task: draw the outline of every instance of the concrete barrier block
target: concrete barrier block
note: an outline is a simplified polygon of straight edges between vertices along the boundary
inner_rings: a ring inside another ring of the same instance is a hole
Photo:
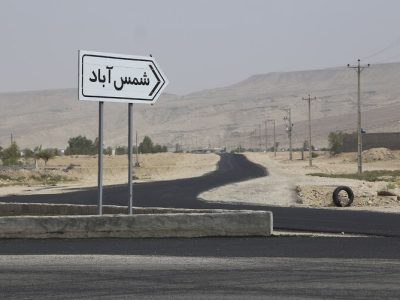
[[[216,236],[268,236],[272,234],[273,226],[272,213],[264,211],[232,211],[194,212],[189,212],[124,215],[80,216],[20,216],[0,217],[0,238],[100,238],[111,237],[128,238],[151,237],[193,237]]]

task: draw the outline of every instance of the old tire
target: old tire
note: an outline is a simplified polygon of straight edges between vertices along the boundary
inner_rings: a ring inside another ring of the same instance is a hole
[[[332,198],[335,205],[339,207],[343,207],[343,206],[347,207],[351,205],[354,199],[354,194],[351,188],[347,186],[339,186],[334,190]],[[340,200],[339,194],[341,191],[345,191],[347,193],[349,200],[346,204],[347,205],[343,205]]]

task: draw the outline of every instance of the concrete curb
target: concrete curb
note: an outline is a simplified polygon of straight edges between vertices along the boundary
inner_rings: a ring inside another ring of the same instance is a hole
[[[273,220],[271,212],[261,211],[194,210],[190,209],[136,208],[134,215],[79,215],[73,216],[69,215],[51,216],[6,216],[0,217],[0,238],[124,238],[179,237],[231,236],[270,236],[273,231]],[[14,207],[24,207],[26,213],[29,213],[28,208],[39,208],[47,212],[52,210],[65,209],[64,205],[41,204],[37,206],[15,204]],[[117,206],[112,208],[117,210],[126,208]],[[92,209],[84,206],[84,205],[80,209]]]
[[[43,216],[66,215],[96,215],[98,210],[97,205],[85,205],[63,204],[35,203],[14,203],[0,202],[0,216],[22,216],[26,215],[33,216]],[[124,206],[120,206],[104,205],[103,210],[104,214],[128,214],[128,209]]]

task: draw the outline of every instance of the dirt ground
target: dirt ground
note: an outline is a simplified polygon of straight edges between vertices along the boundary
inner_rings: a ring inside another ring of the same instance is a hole
[[[45,168],[42,162],[39,166],[39,171],[29,170],[7,171],[1,171],[0,174],[5,174],[15,180],[0,179],[0,195],[19,194],[50,193],[60,193],[75,188],[97,186],[97,156],[61,156],[50,160]],[[133,172],[136,182],[141,181],[151,181],[170,180],[183,178],[196,177],[215,170],[220,157],[215,154],[168,153],[159,153],[157,154],[143,154],[139,156],[140,167],[135,167]],[[127,174],[128,164],[127,155],[104,156],[104,185],[122,184],[128,181]],[[39,175],[42,176],[48,176],[49,180],[43,184],[38,184],[34,177]],[[51,179],[53,178],[61,179],[54,183]]]
[[[375,209],[385,211],[393,211],[400,212],[400,202],[396,196],[377,196],[377,191],[388,190],[389,183],[384,181],[368,182],[361,180],[308,176],[309,173],[357,173],[356,153],[347,153],[332,157],[327,154],[323,154],[313,160],[313,166],[309,167],[308,160],[301,160],[301,153],[294,153],[292,162],[288,158],[289,152],[279,152],[276,157],[271,153],[256,153],[250,152],[245,154],[248,159],[267,168],[269,176],[217,188],[206,192],[199,196],[203,199],[209,201],[226,202],[240,202],[271,205],[288,206],[333,207],[332,192],[337,186],[344,185],[350,186],[353,190],[355,197],[352,208],[357,209]],[[400,151],[393,153],[394,157],[389,160],[372,160],[363,164],[363,170],[400,170]],[[400,195],[400,188],[389,190]]]

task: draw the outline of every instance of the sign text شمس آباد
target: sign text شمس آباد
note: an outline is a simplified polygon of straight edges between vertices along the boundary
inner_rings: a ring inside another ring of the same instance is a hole
[[[85,51],[79,51],[79,100],[103,101],[133,103],[154,103],[168,84],[167,79],[157,64],[153,57],[133,56],[114,54]]]

